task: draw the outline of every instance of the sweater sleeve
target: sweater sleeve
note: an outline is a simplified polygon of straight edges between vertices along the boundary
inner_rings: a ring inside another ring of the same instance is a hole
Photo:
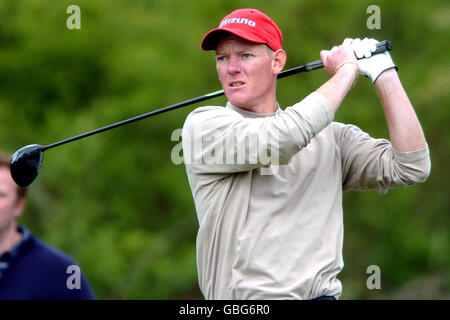
[[[389,141],[385,139],[374,139],[357,127],[353,125],[336,124],[335,128],[338,142],[340,147],[343,172],[343,190],[355,189],[358,190],[375,189],[379,194],[385,194],[391,188],[408,186],[420,182],[424,182],[430,173],[431,165],[429,154],[428,145],[425,149],[412,152],[399,152],[394,149]]]
[[[251,117],[224,107],[205,107],[194,110],[186,119],[182,133],[184,161],[191,171],[197,173],[230,173],[248,171],[263,166],[272,165],[287,164],[292,156],[304,147],[323,129],[333,120],[334,114],[328,102],[320,93],[314,92],[298,103],[273,116]]]

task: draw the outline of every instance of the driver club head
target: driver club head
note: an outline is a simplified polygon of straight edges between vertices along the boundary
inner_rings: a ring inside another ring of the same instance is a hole
[[[43,159],[44,150],[42,146],[35,144],[31,144],[33,145],[28,145],[18,150],[11,156],[10,165],[11,175],[15,182],[21,187],[28,187],[36,178],[39,174]]]

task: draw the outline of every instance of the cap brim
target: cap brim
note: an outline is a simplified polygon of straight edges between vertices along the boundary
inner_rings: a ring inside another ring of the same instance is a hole
[[[227,35],[231,34],[252,42],[259,43],[265,43],[265,41],[258,37],[254,35],[248,35],[245,31],[239,32],[239,30],[235,30],[231,31],[224,28],[217,28],[208,32],[204,37],[201,44],[201,48],[206,51],[211,50],[215,50],[218,42],[221,38]]]

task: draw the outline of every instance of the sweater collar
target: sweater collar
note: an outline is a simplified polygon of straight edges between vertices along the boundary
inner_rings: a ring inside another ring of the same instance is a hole
[[[26,244],[27,243],[31,240],[31,233],[28,229],[23,226],[19,226],[17,229],[22,235],[22,237],[20,241],[12,248],[8,251],[4,252],[0,257],[0,270],[2,269],[6,269],[8,266],[10,261],[12,261],[20,252]]]
[[[254,118],[258,118],[269,117],[274,116],[282,112],[282,109],[280,108],[278,103],[277,102],[277,107],[278,107],[277,111],[273,113],[258,113],[249,111],[235,106],[228,101],[226,107],[227,108],[236,112],[240,114],[245,117]]]

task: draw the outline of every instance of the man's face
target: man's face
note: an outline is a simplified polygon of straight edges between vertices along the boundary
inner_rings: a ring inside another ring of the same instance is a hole
[[[273,105],[275,101],[275,95],[276,75],[273,71],[273,55],[269,48],[264,44],[257,44],[232,35],[221,38],[216,47],[216,65],[218,76],[228,100],[235,106],[255,112],[261,111],[261,107],[269,104]]]
[[[0,165],[0,232],[8,229],[15,221],[20,215],[23,209],[24,204],[24,200],[17,200],[17,187],[10,174],[9,168]]]

